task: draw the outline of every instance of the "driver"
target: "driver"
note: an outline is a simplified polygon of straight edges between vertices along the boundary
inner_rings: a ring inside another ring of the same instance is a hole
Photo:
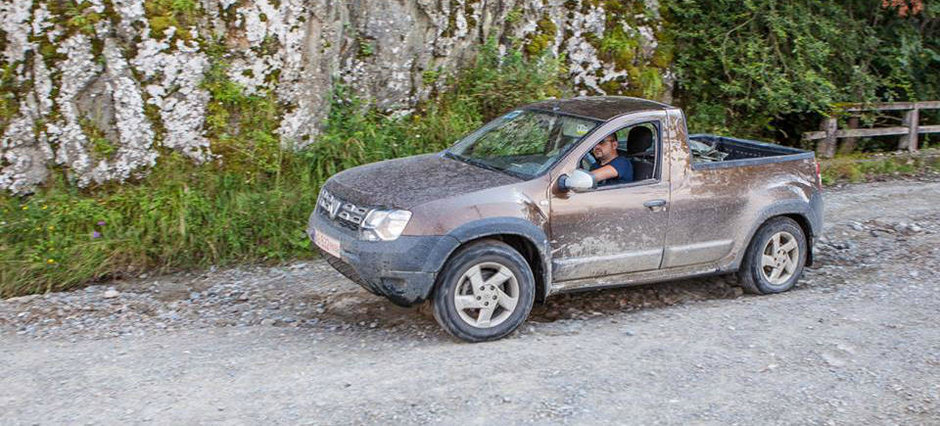
[[[618,143],[614,134],[609,134],[591,150],[597,162],[591,166],[590,172],[599,186],[608,185],[612,185],[633,182],[633,171],[631,162],[627,159],[618,155],[617,147]]]

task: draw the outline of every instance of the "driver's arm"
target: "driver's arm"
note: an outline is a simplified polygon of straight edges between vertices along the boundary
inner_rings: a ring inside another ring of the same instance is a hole
[[[617,170],[613,166],[609,165],[604,166],[590,172],[594,178],[595,182],[601,182],[605,180],[610,179],[617,178],[619,175]]]

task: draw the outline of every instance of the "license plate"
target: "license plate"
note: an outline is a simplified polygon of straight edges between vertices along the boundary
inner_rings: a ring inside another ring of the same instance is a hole
[[[341,248],[340,241],[321,232],[315,230],[314,241],[317,246],[324,251],[335,257],[340,258]]]

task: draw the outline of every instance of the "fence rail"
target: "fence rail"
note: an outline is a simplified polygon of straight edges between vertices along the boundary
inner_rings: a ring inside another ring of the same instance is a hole
[[[901,126],[897,127],[867,128],[862,129],[856,128],[858,120],[856,116],[850,119],[848,129],[838,129],[838,117],[828,117],[823,120],[820,127],[821,131],[807,132],[803,134],[803,139],[808,141],[821,140],[817,147],[817,152],[820,157],[829,158],[834,156],[837,145],[837,139],[843,138],[847,139],[844,144],[854,147],[855,138],[862,137],[885,136],[900,135],[898,149],[906,149],[913,152],[918,150],[918,134],[940,133],[940,125],[919,125],[919,110],[940,109],[940,101],[925,101],[923,102],[908,102],[861,104],[846,104],[840,105],[839,112],[890,111],[906,111]]]

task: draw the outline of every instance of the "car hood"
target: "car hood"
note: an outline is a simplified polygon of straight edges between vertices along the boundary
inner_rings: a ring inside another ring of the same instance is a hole
[[[522,179],[496,171],[489,170],[446,157],[436,153],[391,160],[368,164],[343,171],[330,178],[325,185],[325,189],[335,196],[358,205],[366,207],[380,207],[408,209],[427,202],[523,181]]]

